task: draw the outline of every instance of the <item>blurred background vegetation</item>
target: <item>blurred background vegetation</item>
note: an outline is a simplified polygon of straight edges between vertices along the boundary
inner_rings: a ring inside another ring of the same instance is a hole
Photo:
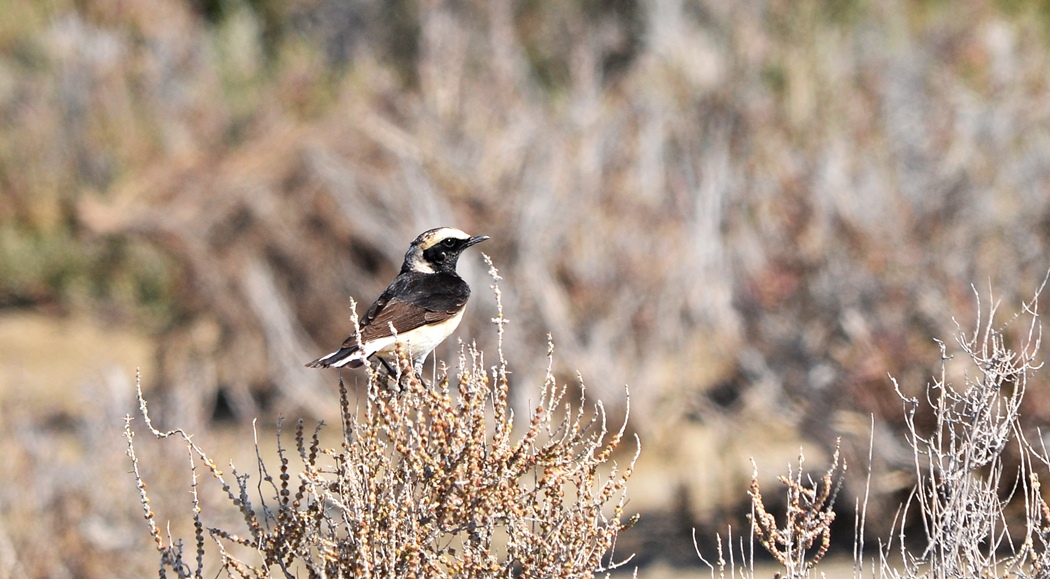
[[[8,475],[0,488],[0,577],[139,577],[155,568],[122,454],[121,417],[131,411],[131,378],[137,366],[164,427],[182,426],[238,455],[251,418],[270,425],[277,416],[336,418],[335,375],[302,368],[348,333],[348,295],[367,305],[396,272],[407,243],[423,229],[446,224],[494,238],[482,247],[502,273],[515,404],[527,407],[546,366],[546,334],[553,335],[557,372],[571,382],[580,371],[591,395],[623,410],[626,383],[644,449],[627,505],[644,514],[633,544],[626,532],[618,552],[637,551],[639,563],[695,564],[689,529],[741,528],[752,455],[772,478],[804,447],[809,460],[820,462],[839,436],[849,465],[864,465],[875,415],[874,488],[868,523],[873,536],[885,531],[910,486],[910,455],[897,439],[904,417],[888,375],[916,394],[939,367],[938,344],[974,321],[976,284],[1016,311],[1041,283],[1050,264],[1050,3],[1039,0],[894,1],[478,0],[0,0],[0,459]],[[470,313],[456,337],[494,348],[493,303],[481,259],[467,255],[459,268],[475,289]],[[864,468],[851,468],[845,509],[863,492]],[[1033,427],[1050,419],[1050,403],[1027,397]],[[453,360],[451,341],[437,357]]]

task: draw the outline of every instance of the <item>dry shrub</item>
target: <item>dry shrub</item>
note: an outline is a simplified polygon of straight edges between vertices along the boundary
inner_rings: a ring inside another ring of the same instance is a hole
[[[722,578],[728,570],[732,577],[755,577],[755,547],[756,543],[784,567],[786,575],[776,574],[776,578],[802,579],[810,576],[810,572],[823,560],[831,547],[832,525],[836,518],[834,507],[843,483],[846,467],[836,450],[827,470],[815,481],[803,469],[804,456],[799,456],[797,470],[789,469],[788,475],[777,477],[786,490],[786,510],[782,525],[778,525],[776,518],[768,509],[760,488],[758,470],[755,466],[748,493],[751,501],[750,523],[746,543],[739,537],[740,544],[735,546],[731,528],[725,546],[720,535],[716,537],[717,557],[713,563],[704,558],[694,532],[694,547],[701,561]],[[737,568],[736,556],[741,562]]]
[[[268,467],[259,455],[259,492],[251,490],[248,475],[233,468],[232,480],[181,430],[162,432],[153,427],[140,392],[140,409],[153,436],[182,438],[190,450],[191,469],[200,461],[243,516],[243,529],[205,527],[199,504],[196,474],[193,483],[194,552],[185,553],[182,542],[163,537],[138,468],[129,417],[125,433],[146,518],[161,558],[161,576],[169,568],[181,577],[201,576],[207,534],[215,542],[224,572],[231,577],[307,576],[314,577],[589,577],[624,564],[612,558],[617,535],[624,527],[625,484],[632,472],[637,452],[624,469],[611,458],[623,439],[626,422],[616,431],[608,430],[603,403],[588,404],[582,393],[575,409],[566,399],[569,389],[557,383],[548,368],[539,399],[522,433],[514,434],[515,419],[508,403],[507,366],[501,355],[496,365],[486,370],[483,354],[472,346],[462,346],[456,376],[443,375],[430,387],[412,372],[408,359],[402,355],[395,388],[388,388],[384,378],[369,368],[367,394],[362,408],[352,406],[346,387],[340,379],[340,401],[343,435],[339,449],[321,448],[321,424],[309,435],[302,419],[296,423],[294,448],[277,439],[278,465]]]
[[[808,485],[803,483],[803,460],[800,456],[797,474],[790,473],[777,479],[787,488],[787,511],[783,527],[778,527],[775,517],[766,510],[759,487],[757,468],[753,477],[749,493],[752,499],[752,528],[759,544],[787,569],[788,577],[799,577],[817,565],[826,554],[830,545],[831,525],[835,519],[834,506],[846,467],[840,464],[837,451],[828,470],[817,482],[809,480]],[[816,545],[815,553],[810,551]]]
[[[1050,476],[1050,460],[1041,431],[1022,422],[1022,404],[1033,376],[1043,366],[1038,357],[1041,341],[1037,296],[1005,325],[995,322],[999,301],[982,313],[978,295],[977,322],[972,332],[960,330],[955,337],[957,349],[950,354],[947,344],[941,343],[941,372],[926,386],[923,398],[907,396],[894,379],[897,392],[905,403],[906,443],[911,450],[916,484],[907,500],[900,504],[889,537],[880,542],[876,560],[865,561],[865,526],[870,494],[857,507],[854,538],[854,576],[933,579],[995,577],[1028,579],[1050,577],[1050,508],[1042,494],[1040,480]],[[728,545],[729,561],[725,560],[721,536],[715,565],[698,556],[715,572],[753,578],[755,542],[784,566],[787,578],[809,578],[828,549],[835,514],[832,510],[845,472],[836,451],[830,468],[818,483],[802,484],[801,459],[797,474],[780,478],[787,488],[787,516],[781,528],[765,506],[756,478],[751,482],[752,528],[748,541]],[[935,417],[932,427],[917,420],[925,408]],[[869,457],[866,483],[871,487],[872,465]],[[950,367],[956,355],[966,368]],[[872,433],[870,457],[877,437]],[[733,555],[741,560],[739,569]]]
[[[927,386],[924,399],[909,397],[898,391],[905,404],[908,438],[918,482],[913,495],[903,507],[901,526],[911,511],[922,521],[926,545],[918,555],[909,551],[917,542],[914,537],[906,537],[902,526],[897,544],[905,565],[903,575],[937,578],[962,577],[1050,577],[1048,507],[1040,491],[1039,474],[1050,475],[1050,459],[1041,434],[1022,423],[1022,403],[1033,375],[1043,364],[1038,359],[1042,335],[1037,302],[1034,298],[1012,322],[1022,324],[1022,333],[1013,340],[1006,325],[995,325],[996,301],[985,315],[978,309],[977,322],[972,332],[961,331],[955,336],[959,355],[969,365],[961,384],[952,382],[944,364],[951,358],[942,342],[942,372]],[[923,404],[931,407],[937,421],[931,430],[917,424],[916,417]],[[892,535],[884,550],[885,556],[893,544]]]

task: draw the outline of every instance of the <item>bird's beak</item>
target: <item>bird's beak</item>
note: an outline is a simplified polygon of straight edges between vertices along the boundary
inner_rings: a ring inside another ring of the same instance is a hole
[[[487,236],[474,236],[469,239],[465,245],[464,248],[472,246],[484,241],[488,240],[490,238]]]

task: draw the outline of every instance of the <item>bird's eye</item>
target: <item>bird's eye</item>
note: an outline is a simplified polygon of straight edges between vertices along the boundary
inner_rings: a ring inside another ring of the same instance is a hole
[[[451,248],[455,246],[457,241],[453,238],[449,238],[447,239],[446,239],[442,242],[444,246]]]

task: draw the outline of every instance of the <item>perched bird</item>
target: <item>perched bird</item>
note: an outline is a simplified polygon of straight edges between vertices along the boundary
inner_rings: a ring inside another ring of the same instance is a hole
[[[417,374],[421,373],[424,359],[457,328],[461,320],[470,292],[469,286],[456,272],[457,261],[463,250],[490,238],[486,236],[471,236],[458,229],[443,227],[422,232],[410,245],[399,274],[359,320],[360,333],[349,336],[338,350],[305,365],[314,368],[341,367],[360,367],[375,354],[393,374],[390,364],[383,357],[395,353],[395,342],[399,342],[411,361]]]

